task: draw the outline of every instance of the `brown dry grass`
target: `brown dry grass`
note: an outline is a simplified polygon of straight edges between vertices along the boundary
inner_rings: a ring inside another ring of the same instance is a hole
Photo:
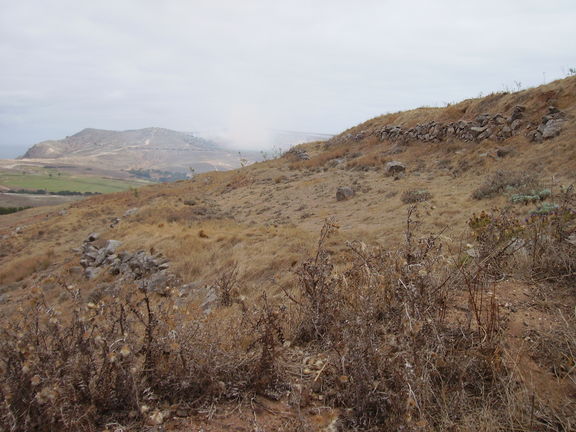
[[[496,294],[496,282],[517,250],[509,251],[513,227],[518,227],[530,250],[541,248],[552,232],[570,235],[576,230],[573,192],[567,190],[564,209],[552,216],[521,228],[506,212],[499,216],[483,215],[470,221],[482,253],[475,260],[449,259],[441,253],[443,246],[440,235],[419,236],[417,230],[420,225],[417,207],[411,207],[405,220],[404,245],[392,252],[356,241],[335,252],[341,240],[333,236],[340,227],[331,220],[325,221],[315,253],[295,268],[295,283],[268,282],[281,288],[282,296],[271,302],[269,289],[252,302],[240,297],[235,288],[241,277],[234,261],[218,270],[219,308],[206,316],[175,293],[169,297],[137,292],[127,285],[114,297],[104,296],[95,303],[82,303],[80,292],[59,277],[55,278],[70,299],[53,305],[38,287],[18,320],[4,323],[1,342],[0,395],[3,399],[0,412],[11,430],[94,430],[108,422],[137,425],[159,423],[172,414],[172,404],[200,407],[220,401],[287,392],[298,397],[300,409],[314,404],[314,399],[342,410],[341,425],[352,430],[404,428],[426,431],[444,429],[450,425],[467,430],[476,430],[472,420],[481,421],[481,430],[544,430],[549,422],[556,422],[560,430],[570,430],[574,417],[567,411],[530,396],[517,377],[514,365],[505,359],[504,333],[506,329]],[[557,334],[563,348],[561,362],[573,361],[572,323],[564,319],[567,330]],[[561,280],[572,277],[572,267],[552,267],[548,272]],[[528,254],[532,268],[539,276],[545,254]],[[466,316],[457,305],[459,293],[467,299]],[[544,247],[556,250],[563,237]],[[297,375],[291,371],[303,364],[309,366]],[[563,379],[573,377],[573,371],[565,368]]]

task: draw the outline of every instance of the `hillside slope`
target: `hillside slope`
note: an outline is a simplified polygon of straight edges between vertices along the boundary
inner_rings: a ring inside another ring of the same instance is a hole
[[[9,398],[2,416],[32,408],[64,429],[78,428],[77,418],[99,427],[114,421],[137,429],[144,424],[182,430],[201,426],[205,430],[361,430],[574,431],[576,406],[576,292],[576,202],[573,186],[576,181],[576,76],[536,88],[467,100],[445,108],[423,108],[374,118],[324,142],[301,145],[276,159],[225,172],[204,173],[185,181],[95,197],[60,208],[29,210],[0,218],[0,281],[2,317],[8,323],[19,312],[34,307],[47,340],[55,340],[49,351],[31,350],[1,377],[4,388],[17,388],[22,381],[44,383],[31,385],[18,404]],[[4,354],[29,343],[38,327],[32,322],[6,330]],[[58,359],[64,339],[74,346],[67,368],[44,371],[45,358]],[[73,380],[86,380],[84,399],[70,390]],[[102,376],[119,386],[97,387]],[[96,369],[78,369],[78,364],[92,364]],[[131,394],[118,393],[118,388],[132,388]]]

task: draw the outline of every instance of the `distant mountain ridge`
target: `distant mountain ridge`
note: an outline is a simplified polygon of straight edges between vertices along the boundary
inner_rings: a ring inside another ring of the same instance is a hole
[[[142,129],[122,131],[116,131],[87,128],[73,135],[61,140],[49,140],[36,144],[28,150],[22,159],[39,158],[56,158],[77,155],[91,155],[95,151],[101,152],[106,149],[113,151],[122,150],[130,148],[161,149],[185,149],[202,151],[215,149],[217,146],[207,140],[195,136],[191,133],[173,131],[168,129],[151,127]]]
[[[199,172],[213,170],[224,170],[239,167],[238,154],[206,139],[198,137],[191,133],[181,132],[155,127],[150,128],[122,131],[103,130],[88,128],[64,139],[43,141],[31,147],[20,159],[37,159],[56,160],[72,164],[104,166],[117,169],[159,169],[180,171],[192,168]]]

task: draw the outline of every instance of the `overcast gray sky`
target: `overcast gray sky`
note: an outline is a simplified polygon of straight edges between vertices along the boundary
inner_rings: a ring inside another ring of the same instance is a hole
[[[262,145],[260,131],[267,128],[329,133],[336,133],[365,120],[387,112],[427,105],[438,105],[509,88],[533,86],[566,76],[570,67],[576,67],[576,0],[391,1],[353,0],[206,0],[0,0],[0,154],[15,153],[14,147],[26,147],[45,139],[58,139],[87,127],[122,130],[156,126],[186,131],[238,130],[244,145]]]

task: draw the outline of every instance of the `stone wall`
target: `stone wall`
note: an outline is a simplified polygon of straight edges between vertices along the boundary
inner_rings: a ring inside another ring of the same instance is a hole
[[[338,136],[329,140],[329,144],[334,144],[352,141],[360,141],[370,136],[376,136],[383,141],[406,141],[439,142],[451,137],[470,142],[477,142],[487,139],[502,141],[515,135],[523,135],[533,142],[540,142],[554,137],[561,133],[563,124],[566,120],[565,113],[552,106],[548,108],[548,113],[542,117],[538,124],[525,119],[526,107],[518,105],[514,107],[511,115],[507,117],[501,114],[483,114],[478,116],[472,121],[461,120],[454,122],[444,123],[435,121],[419,124],[411,128],[404,128],[398,125],[388,125],[371,130],[367,130]]]

